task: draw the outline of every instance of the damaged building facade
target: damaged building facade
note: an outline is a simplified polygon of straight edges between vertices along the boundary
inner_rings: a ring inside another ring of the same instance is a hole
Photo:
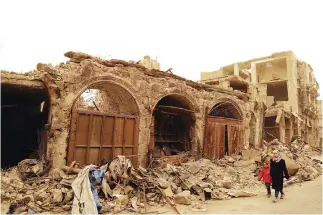
[[[31,154],[41,159],[49,159],[54,167],[71,164],[75,160],[81,165],[98,164],[111,160],[117,155],[125,155],[136,165],[148,166],[152,162],[161,158],[173,159],[187,152],[199,157],[203,156],[212,159],[216,159],[239,152],[242,148],[261,147],[263,140],[270,141],[274,136],[287,141],[296,135],[303,135],[309,143],[319,131],[317,111],[320,105],[316,100],[318,86],[309,65],[296,59],[291,52],[276,54],[269,57],[231,65],[214,72],[202,73],[202,83],[193,82],[167,72],[160,71],[160,64],[147,56],[140,62],[128,62],[120,60],[105,60],[82,53],[69,52],[64,55],[71,60],[56,66],[39,63],[36,71],[22,74],[1,71],[2,109],[2,155],[2,167],[14,165],[22,159],[30,158]],[[311,112],[304,109],[306,101]],[[14,150],[19,156],[10,156]],[[308,78],[305,82],[301,77]]]
[[[126,155],[135,164],[146,166],[153,160],[163,157],[175,157],[185,152],[190,152],[197,156],[205,155],[211,158],[218,158],[235,152],[245,147],[245,138],[244,125],[248,120],[249,107],[248,103],[249,97],[246,93],[236,92],[191,81],[172,74],[158,70],[159,64],[147,57],[142,61],[137,63],[118,60],[104,60],[81,53],[69,52],[65,54],[71,60],[56,67],[39,63],[36,71],[24,74],[1,72],[2,110],[8,111],[6,117],[2,122],[2,127],[9,130],[3,134],[2,145],[2,154],[10,154],[14,151],[25,151],[17,160],[27,159],[32,151],[52,161],[54,167],[69,164],[74,160],[83,165],[91,163],[96,164],[109,160],[118,155]],[[213,120],[222,120],[227,118],[232,121],[229,127],[220,127],[227,132],[220,139],[210,131],[206,131],[204,127],[218,129]],[[2,165],[15,165],[17,161],[8,156],[2,160]],[[17,112],[25,112],[23,116],[16,115]]]
[[[254,109],[251,118],[255,117],[250,123],[249,130],[253,131],[256,130],[256,135],[249,135],[249,144],[254,145],[261,144],[261,141],[256,141],[261,137],[267,142],[278,138],[282,143],[287,143],[291,142],[293,138],[301,137],[306,142],[315,147],[322,147],[322,112],[321,101],[317,99],[319,96],[319,85],[314,76],[312,67],[308,64],[297,59],[293,52],[288,52],[275,53],[270,56],[237,63],[224,67],[214,72],[201,72],[201,78],[202,82],[208,84],[236,91],[246,92],[250,94]],[[258,112],[255,106],[261,106]]]

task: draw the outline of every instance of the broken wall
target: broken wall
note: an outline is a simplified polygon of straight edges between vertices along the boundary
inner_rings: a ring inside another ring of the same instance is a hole
[[[203,81],[215,79],[220,78],[225,76],[225,74],[222,68],[217,71],[209,72],[201,72],[201,81]]]
[[[287,68],[286,58],[283,59],[279,59],[257,64],[257,70],[258,78],[258,82],[266,82],[279,79],[284,80],[288,79]]]

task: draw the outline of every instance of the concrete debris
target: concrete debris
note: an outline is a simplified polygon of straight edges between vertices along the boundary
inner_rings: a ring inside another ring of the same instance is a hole
[[[296,176],[296,179],[291,182],[287,183],[288,185],[293,183],[315,179],[318,175],[322,174],[321,169],[322,169],[321,164],[316,158],[321,156],[321,151],[317,151],[306,143],[300,140],[296,139],[292,143],[288,144],[284,144],[276,139],[267,144],[267,147],[262,153],[270,157],[273,150],[279,150],[282,158],[285,160],[287,168],[289,172],[290,176]],[[315,173],[318,172],[318,174]]]
[[[129,199],[128,195],[117,195],[115,202],[116,205],[124,206],[128,204],[129,203]]]
[[[232,181],[227,179],[223,181],[222,182],[222,187],[227,189],[231,189],[232,187]]]
[[[231,198],[228,194],[220,192],[219,190],[213,190],[212,194],[212,198],[216,200],[229,200]]]
[[[284,153],[281,153],[281,157],[285,160],[286,166],[288,170],[288,173],[291,175],[289,176],[294,176],[297,172],[299,169],[298,165],[290,158]]]
[[[163,195],[167,197],[171,197],[170,198],[174,196],[173,192],[169,187],[163,190],[162,191]]]
[[[167,180],[163,178],[159,178],[158,180],[158,184],[160,188],[165,189],[169,187],[169,184]]]
[[[131,161],[123,156],[118,156],[109,163],[105,164],[100,167],[92,166],[81,169],[75,168],[70,172],[70,168],[54,169],[48,173],[48,177],[39,177],[31,181],[19,178],[19,170],[15,168],[1,172],[1,181],[2,185],[1,196],[3,204],[2,210],[17,213],[26,213],[30,210],[36,213],[40,213],[48,211],[54,213],[71,213],[73,206],[72,202],[80,200],[85,203],[91,204],[92,212],[98,213],[109,212],[118,213],[125,210],[140,213],[145,212],[147,206],[159,204],[169,204],[175,209],[175,204],[191,205],[193,201],[218,200],[229,200],[233,198],[256,196],[258,192],[263,190],[263,184],[257,180],[257,171],[261,166],[263,161],[270,158],[272,150],[278,149],[285,160],[290,174],[295,175],[283,183],[285,187],[292,184],[315,179],[322,173],[322,163],[317,152],[310,147],[304,151],[301,142],[295,142],[289,145],[285,145],[277,140],[273,140],[261,151],[245,150],[239,154],[232,156],[228,156],[213,162],[207,159],[192,160],[188,162],[175,165],[169,163],[153,168],[133,167]],[[206,211],[203,207],[192,206],[192,211]],[[81,198],[79,190],[88,194],[87,198]],[[82,184],[87,181],[89,188],[82,188]],[[292,158],[288,157],[288,153],[292,153]],[[260,161],[254,157],[261,156]],[[98,193],[91,192],[94,188]]]
[[[6,201],[2,201],[1,204],[1,214],[7,214],[9,211],[10,206],[10,202]]]
[[[192,203],[192,199],[191,196],[190,191],[184,191],[180,193],[176,195],[175,194],[174,201],[177,205],[178,204],[190,205]]]
[[[194,212],[206,212],[207,209],[201,205],[199,204],[194,204],[191,206],[191,210]]]
[[[228,194],[231,196],[236,198],[241,197],[249,197],[256,196],[257,194],[252,192],[244,191],[230,191]]]
[[[61,190],[62,189],[54,189],[50,191],[52,196],[52,200],[50,200],[54,203],[59,203],[63,201],[63,194]]]
[[[48,161],[46,162],[42,162],[35,159],[25,159],[18,164],[18,170],[20,174],[21,179],[24,180],[31,179],[45,175],[49,171],[50,167],[50,165]]]

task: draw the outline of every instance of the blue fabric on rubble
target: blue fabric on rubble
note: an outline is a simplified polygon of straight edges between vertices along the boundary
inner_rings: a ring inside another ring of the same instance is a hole
[[[95,186],[100,185],[101,185],[103,178],[105,175],[104,171],[100,169],[92,168],[91,167],[89,174],[89,178],[91,186],[91,190],[97,207],[98,211],[100,211],[102,207],[102,206],[99,201],[98,192],[95,188]]]

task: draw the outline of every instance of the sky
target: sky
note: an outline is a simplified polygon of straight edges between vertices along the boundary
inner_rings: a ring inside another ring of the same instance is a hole
[[[21,72],[33,70],[39,62],[56,64],[69,60],[63,56],[66,51],[80,51],[106,59],[141,60],[145,55],[149,55],[160,62],[162,71],[172,67],[174,73],[191,80],[199,80],[201,71],[213,71],[232,63],[269,55],[275,52],[292,50],[299,59],[307,62],[313,67],[316,78],[322,86],[319,93],[323,94],[323,66],[322,62],[323,36],[322,30],[323,22],[322,8],[319,0],[295,1],[286,0],[282,1],[273,0],[269,1],[234,0],[218,1],[188,1],[175,0],[149,1],[109,1],[91,0],[93,1],[72,0],[10,1],[0,0],[0,69]]]

